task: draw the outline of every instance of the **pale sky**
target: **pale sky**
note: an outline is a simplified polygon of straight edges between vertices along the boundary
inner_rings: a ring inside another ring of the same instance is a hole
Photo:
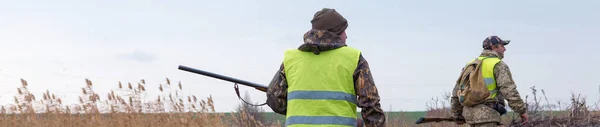
[[[295,48],[302,43],[302,35],[311,28],[310,21],[314,13],[324,7],[334,8],[349,20],[348,35],[348,44],[361,50],[371,67],[374,79],[380,93],[382,108],[387,111],[417,111],[426,110],[426,104],[433,97],[438,97],[451,90],[462,66],[480,53],[482,39],[493,34],[513,41],[507,47],[505,61],[509,66],[523,98],[531,93],[530,87],[544,89],[550,102],[568,101],[571,93],[580,93],[593,103],[599,101],[598,65],[600,54],[593,50],[600,45],[597,37],[600,30],[599,1],[563,1],[555,0],[519,1],[515,0],[495,1],[488,0],[468,1],[400,1],[396,0],[378,1],[250,1],[246,0],[234,1],[82,1],[71,0],[39,1],[19,0],[15,1],[0,1],[0,105],[11,103],[22,78],[28,81],[32,92],[39,98],[46,89],[58,95],[67,103],[77,103],[77,98],[88,77],[103,101],[110,90],[116,88],[119,81],[136,83],[142,79],[146,79],[149,99],[155,99],[160,84],[168,77],[174,82],[182,81],[184,90],[203,99],[211,95],[215,100],[216,110],[220,112],[233,111],[240,102],[233,91],[233,83],[178,70],[177,65],[184,65],[267,85],[282,62],[284,50]],[[263,102],[267,99],[264,93],[241,85],[241,92],[248,91],[253,101]],[[267,111],[272,111],[266,106],[262,106]]]

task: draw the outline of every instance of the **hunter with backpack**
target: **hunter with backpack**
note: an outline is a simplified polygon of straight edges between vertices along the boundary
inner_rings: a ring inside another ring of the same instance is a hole
[[[518,113],[523,123],[528,122],[527,107],[526,103],[522,100],[514,82],[508,65],[501,60],[504,58],[505,45],[509,44],[510,40],[503,40],[496,36],[489,36],[483,42],[483,50],[479,57],[473,59],[464,66],[459,76],[452,92],[451,105],[452,114],[457,117],[461,117],[465,118],[467,124],[474,127],[494,127],[500,125],[501,118],[506,112],[505,105],[505,99],[508,103],[508,106],[516,113]],[[465,124],[461,122],[456,123],[460,125]]]

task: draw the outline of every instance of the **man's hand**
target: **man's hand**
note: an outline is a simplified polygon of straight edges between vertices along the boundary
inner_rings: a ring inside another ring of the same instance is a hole
[[[459,120],[454,122],[457,123],[455,124],[461,125],[465,123],[465,121],[461,121]],[[460,119],[464,119],[465,118],[461,115],[459,116],[455,116]]]
[[[528,121],[528,117],[527,113],[524,113],[520,115],[521,121],[522,119],[522,124],[526,124]]]

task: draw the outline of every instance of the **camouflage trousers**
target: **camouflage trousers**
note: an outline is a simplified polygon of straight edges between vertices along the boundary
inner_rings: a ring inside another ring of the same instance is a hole
[[[474,124],[470,124],[469,127],[497,127],[498,125],[498,123],[496,122],[489,122],[487,123],[482,123]]]
[[[483,104],[478,104],[478,105],[471,107],[464,107],[463,110],[463,115],[466,120],[467,125],[468,124],[475,124],[490,123],[494,123],[501,122],[501,117],[499,113],[495,110]]]

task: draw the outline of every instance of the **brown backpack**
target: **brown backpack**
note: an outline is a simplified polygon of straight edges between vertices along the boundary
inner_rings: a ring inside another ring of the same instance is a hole
[[[482,65],[482,61],[486,59],[485,58],[481,60],[476,59],[472,62],[466,65],[463,69],[460,76],[457,81],[458,88],[457,94],[459,98],[459,102],[464,106],[471,107],[481,103],[487,99],[491,95],[487,88],[485,84],[483,76],[481,70]]]

